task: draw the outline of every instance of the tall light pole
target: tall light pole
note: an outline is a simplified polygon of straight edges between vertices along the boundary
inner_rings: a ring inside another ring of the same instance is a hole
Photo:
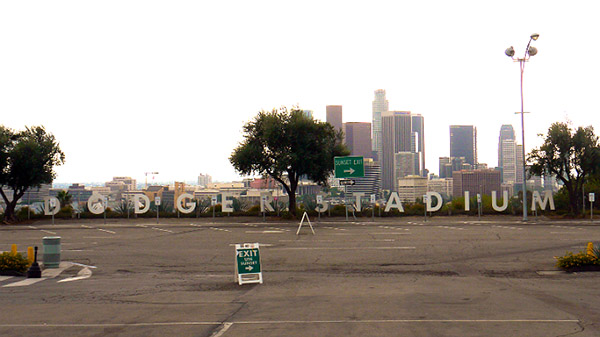
[[[516,62],[519,62],[520,66],[520,70],[521,100],[521,111],[516,114],[521,114],[522,134],[522,145],[523,167],[522,175],[523,181],[523,221],[527,221],[527,193],[526,167],[525,144],[524,117],[525,112],[524,111],[523,86],[523,77],[525,64],[531,56],[537,55],[537,49],[529,44],[539,38],[539,34],[534,33],[530,37],[530,39],[527,45],[525,53],[523,58],[514,58],[515,52],[513,45],[505,50],[505,54]]]

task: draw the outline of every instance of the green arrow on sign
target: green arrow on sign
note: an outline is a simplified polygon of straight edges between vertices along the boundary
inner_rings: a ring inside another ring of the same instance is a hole
[[[362,156],[348,156],[344,157],[334,157],[334,173],[335,178],[351,178],[364,177],[364,160]]]

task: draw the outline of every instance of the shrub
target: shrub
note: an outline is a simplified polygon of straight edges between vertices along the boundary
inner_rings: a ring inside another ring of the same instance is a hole
[[[557,267],[564,269],[568,269],[576,267],[586,266],[593,265],[600,265],[600,260],[597,255],[589,255],[582,251],[577,254],[572,254],[574,253],[568,251],[565,256],[559,257],[555,257],[557,260],[557,264],[556,262]]]
[[[25,258],[19,253],[14,254],[11,252],[5,252],[0,255],[0,272],[4,272],[11,271],[21,273],[25,273],[29,265],[29,261]]]

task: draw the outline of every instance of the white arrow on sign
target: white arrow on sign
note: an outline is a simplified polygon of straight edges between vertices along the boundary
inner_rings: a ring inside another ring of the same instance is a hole
[[[247,266],[245,269],[249,271],[250,271],[254,268],[251,266]]]
[[[349,173],[351,176],[355,171],[355,170],[351,168],[347,169],[349,170],[344,170],[344,173]]]

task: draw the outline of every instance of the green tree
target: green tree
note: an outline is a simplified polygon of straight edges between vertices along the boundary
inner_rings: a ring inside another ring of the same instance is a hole
[[[530,173],[536,175],[554,175],[563,183],[569,198],[569,210],[574,215],[579,213],[582,207],[581,195],[586,178],[599,169],[600,165],[600,144],[591,126],[578,128],[574,130],[566,123],[557,122],[551,125],[542,146],[533,150],[528,157],[528,161],[532,163]]]
[[[300,109],[296,108],[290,109],[282,108],[278,110],[274,109],[270,112],[262,111],[251,121],[244,126],[244,139],[233,152],[229,159],[235,169],[243,175],[258,174],[271,177],[280,183],[289,195],[289,208],[291,213],[295,215],[296,211],[296,191],[300,177],[305,176],[309,179],[321,185],[327,185],[327,180],[334,168],[333,157],[350,154],[343,144],[343,131],[336,131],[331,124],[317,121],[304,115]]]
[[[46,131],[43,126],[27,127],[25,131],[17,132],[0,125],[0,193],[6,205],[5,214],[5,221],[12,222],[16,221],[15,207],[18,201],[29,188],[51,183],[55,177],[54,166],[64,163],[64,153],[60,150],[59,145],[54,136]],[[12,192],[12,199],[6,194],[2,188],[6,188]]]
[[[71,203],[72,199],[72,195],[67,191],[62,190],[57,193],[57,199],[59,200],[61,209],[65,207]]]

